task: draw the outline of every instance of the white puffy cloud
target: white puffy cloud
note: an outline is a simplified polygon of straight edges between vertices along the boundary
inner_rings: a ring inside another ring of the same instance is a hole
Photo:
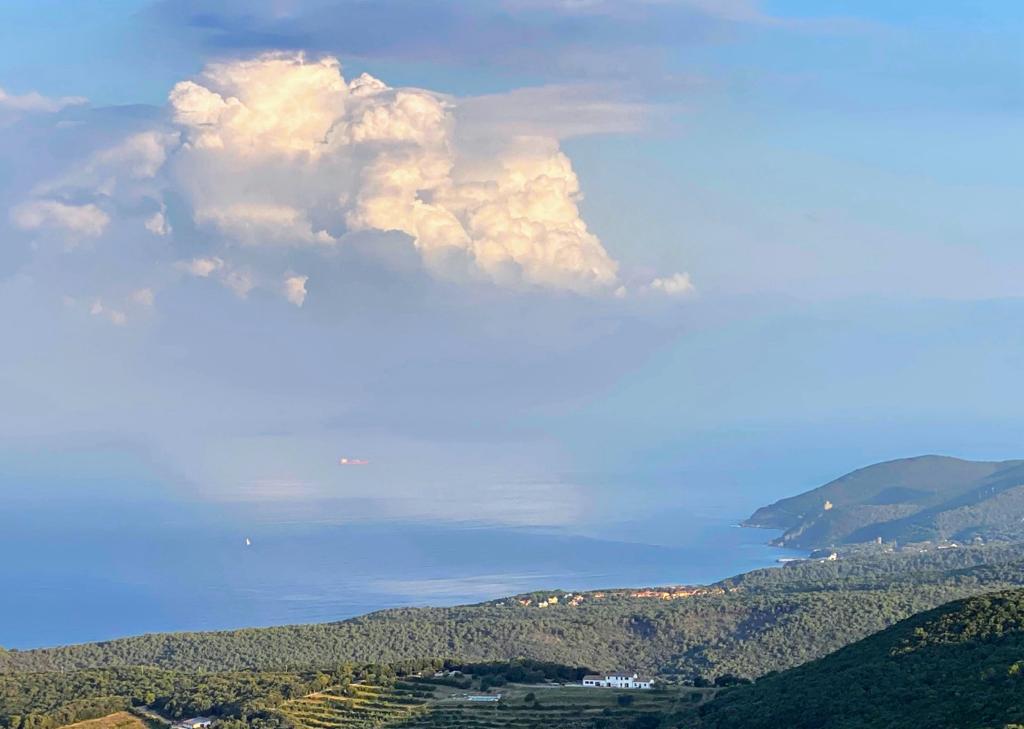
[[[97,153],[91,160],[87,169],[93,172],[103,169],[123,170],[135,179],[145,179],[154,177],[166,161],[169,149],[178,143],[178,134],[152,131],[132,135],[121,143]]]
[[[198,257],[188,261],[181,261],[176,264],[177,268],[193,276],[205,278],[210,276],[211,274],[224,268],[225,264],[223,260],[217,257]]]
[[[212,225],[234,240],[247,244],[260,245],[271,243],[292,244],[312,243],[317,244],[328,244],[335,241],[325,230],[313,231],[305,211],[292,206],[267,203],[240,203],[220,207],[214,206],[198,208],[194,216],[196,223]]]
[[[109,308],[103,304],[102,300],[96,299],[90,307],[90,313],[91,315],[105,318],[115,325],[122,326],[127,323],[127,317],[125,313],[119,310]]]
[[[400,231],[410,236],[429,267],[445,275],[444,252],[457,251],[469,259],[480,275],[506,285],[532,285],[594,293],[615,287],[618,267],[579,214],[580,187],[572,166],[553,138],[500,138],[486,140],[489,151],[480,154],[473,145],[461,145],[455,130],[454,100],[420,89],[395,89],[365,74],[346,84],[336,59],[308,61],[301,55],[271,54],[249,60],[212,64],[196,80],[179,83],[169,97],[174,118],[183,130],[184,146],[173,162],[175,178],[193,204],[195,221],[242,245],[337,245],[344,231]]]
[[[98,201],[102,199],[118,200],[133,206],[142,200],[159,203],[161,212],[165,209],[160,199],[161,191],[154,181],[166,162],[170,153],[179,143],[178,132],[150,130],[131,135],[116,144],[98,150],[56,178],[48,179],[34,187],[33,192],[36,196],[71,197],[91,196]]]
[[[10,214],[15,225],[24,230],[35,230],[49,228],[62,230],[74,236],[98,237],[103,233],[110,221],[110,216],[94,204],[71,205],[55,200],[35,200],[16,206]]]
[[[155,298],[155,294],[151,288],[142,288],[130,292],[126,295],[107,297],[100,296],[77,298],[70,296],[64,296],[64,302],[67,307],[85,313],[94,318],[102,320],[119,327],[126,325],[129,321],[130,315],[134,316],[152,308]],[[114,304],[109,301],[112,297]]]
[[[257,284],[252,272],[246,269],[234,267],[221,258],[217,257],[198,257],[187,261],[179,261],[174,265],[177,269],[197,278],[214,278],[222,285],[231,291],[237,296],[244,299],[255,288]]]
[[[252,273],[246,270],[227,270],[221,278],[222,284],[234,293],[238,297],[244,299],[256,285]]]
[[[103,317],[115,325],[122,326],[127,323],[127,317],[125,313],[119,310],[109,308],[103,304],[102,300],[97,298],[93,302],[90,307],[89,312],[93,317]]]
[[[86,104],[88,100],[83,97],[47,97],[34,91],[21,95],[10,94],[0,87],[0,109],[23,112],[55,112],[69,106]]]
[[[308,256],[327,256],[354,240],[364,247],[396,238],[383,233],[398,232],[407,236],[427,271],[440,278],[486,281],[513,288],[537,288],[612,295],[622,290],[618,264],[580,215],[581,184],[554,131],[527,124],[502,125],[480,120],[479,110],[460,117],[460,100],[421,89],[393,88],[366,73],[346,82],[336,58],[310,60],[297,53],[269,53],[254,58],[209,64],[196,78],[175,84],[169,95],[167,119],[136,127],[119,142],[89,154],[65,173],[35,186],[32,199],[11,210],[12,221],[23,229],[57,228],[78,236],[103,236],[114,214],[136,222],[114,230],[144,230],[166,239],[161,248],[150,248],[158,271],[171,266],[191,276],[212,279],[243,299],[255,288],[276,292],[298,307],[306,301],[306,278],[291,273],[295,265],[308,266]],[[138,241],[112,235],[104,254],[125,261],[139,261],[142,253],[124,248]],[[683,276],[658,280],[647,287],[677,295],[690,284]],[[184,247],[193,257],[175,262]]]
[[[155,294],[151,288],[142,288],[132,292],[129,299],[134,303],[144,307],[152,307],[155,300]]]
[[[608,254],[597,237],[587,229],[577,205],[580,195],[579,183],[570,161],[551,139],[522,139],[516,149],[501,156],[484,181],[470,179],[442,194],[441,199],[458,216],[471,240],[471,248],[478,265],[498,280],[509,264],[516,266],[526,281],[551,287],[579,290],[610,290],[616,285],[618,265]]]
[[[671,276],[655,278],[643,288],[648,291],[663,293],[669,296],[681,296],[693,293],[695,289],[689,274],[683,273],[677,273]]]
[[[254,59],[210,64],[196,81],[183,81],[175,86],[170,95],[170,102],[176,121],[191,131],[190,144],[200,148],[223,149],[239,155],[262,155],[271,152],[318,154],[322,152],[327,133],[344,114],[346,90],[339,63],[334,57],[307,63],[301,55],[285,54],[267,54]]]
[[[308,276],[302,275],[290,274],[285,277],[283,284],[283,292],[286,299],[297,307],[301,307],[305,301],[307,295],[306,284],[308,280]]]
[[[165,210],[161,209],[153,214],[145,220],[144,225],[146,229],[155,235],[162,236],[166,236],[172,232],[171,227],[166,218]]]

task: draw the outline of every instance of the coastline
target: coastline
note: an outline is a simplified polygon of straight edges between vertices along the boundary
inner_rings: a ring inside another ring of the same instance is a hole
[[[0,645],[20,650],[103,641],[144,634],[219,631],[335,622],[389,609],[454,606],[479,603],[535,591],[584,591],[711,584],[755,569],[779,567],[778,558],[790,552],[751,538],[745,530],[734,529],[735,521],[694,516],[685,525],[692,540],[674,547],[539,532],[525,529],[467,528],[387,524],[339,527],[281,525],[254,535],[252,547],[245,548],[241,535],[196,535],[190,546],[196,557],[163,582],[151,584],[150,573],[137,569],[115,584],[109,573],[94,579],[105,580],[109,598],[94,605],[75,599],[77,584],[7,579],[7,583],[19,585],[18,599],[0,607]],[[485,551],[494,556],[482,561],[476,555]],[[150,550],[165,549],[158,541]],[[116,555],[122,561],[137,555]]]

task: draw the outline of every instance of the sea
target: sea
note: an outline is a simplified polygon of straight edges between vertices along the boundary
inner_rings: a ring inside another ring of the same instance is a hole
[[[338,523],[266,518],[253,522],[220,514],[178,513],[165,504],[107,505],[104,518],[76,518],[74,504],[57,509],[21,508],[6,515],[0,538],[0,646],[21,649],[102,640],[150,632],[211,630],[340,620],[384,608],[473,603],[527,591],[547,589],[583,590],[613,587],[706,583],[756,568],[774,566],[779,558],[793,554],[766,545],[773,533],[736,527],[738,517],[688,513],[672,515],[672,529],[650,529],[634,524],[583,534],[561,528],[512,527],[480,523],[413,523],[393,520]]]

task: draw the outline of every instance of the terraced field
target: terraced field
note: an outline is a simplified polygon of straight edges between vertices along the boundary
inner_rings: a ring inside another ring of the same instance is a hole
[[[281,710],[300,725],[309,729],[352,729],[370,727],[406,726],[427,712],[429,699],[421,695],[430,691],[414,691],[402,688],[386,688],[362,684],[353,684],[347,692],[335,687],[281,705]]]
[[[423,686],[424,690],[405,688],[387,688],[359,684],[348,689],[351,695],[344,695],[340,689],[331,689],[286,703],[282,708],[298,725],[307,729],[365,729],[390,727],[406,729],[534,729],[540,727],[557,727],[561,729],[588,729],[599,726],[623,726],[645,714],[676,714],[689,711],[711,697],[713,690],[688,689],[682,688],[663,691],[622,691],[565,686],[514,686],[501,688],[501,700],[497,702],[474,702],[467,700],[467,691],[440,687]],[[627,696],[628,705],[620,704],[620,696]]]

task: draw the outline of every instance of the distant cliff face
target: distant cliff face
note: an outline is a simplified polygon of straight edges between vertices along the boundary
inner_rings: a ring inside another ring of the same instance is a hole
[[[1024,461],[978,462],[940,456],[923,456],[881,463],[860,469],[815,489],[759,509],[744,523],[748,526],[782,529],[785,533],[774,543],[786,547],[812,549],[877,541],[906,543],[972,540],[977,537],[987,540],[1024,540]]]

